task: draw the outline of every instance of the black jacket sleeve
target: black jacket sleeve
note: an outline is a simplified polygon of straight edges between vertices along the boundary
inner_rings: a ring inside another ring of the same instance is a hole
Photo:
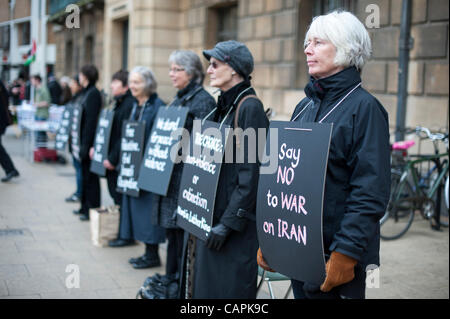
[[[114,118],[113,125],[110,138],[110,143],[108,155],[108,160],[113,166],[117,167],[119,163],[121,146],[121,135],[122,125],[124,121],[129,119],[133,106],[133,100],[131,97],[124,100],[122,105],[115,112]]]
[[[243,103],[239,112],[238,122],[238,126],[244,131],[242,137],[244,137],[246,129],[254,130],[256,138],[256,145],[248,143],[241,143],[240,148],[242,149],[236,151],[237,157],[239,152],[244,152],[243,157],[244,161],[240,163],[239,161],[233,164],[236,168],[238,181],[236,186],[231,196],[229,203],[220,220],[221,223],[237,231],[243,231],[249,219],[255,219],[257,188],[259,177],[259,168],[260,164],[258,155],[261,151],[254,147],[258,144],[259,134],[265,134],[269,126],[269,121],[264,111],[262,103],[258,100],[252,98],[247,100]],[[256,161],[253,160],[252,155],[255,156]],[[263,133],[259,128],[265,129]]]
[[[390,161],[389,130],[387,114],[378,102],[374,99],[366,102],[353,117],[353,130],[352,137],[353,143],[347,165],[351,171],[349,183],[350,193],[346,200],[346,210],[338,230],[335,234],[329,251],[337,251],[354,258],[360,261],[368,246],[379,230],[379,221],[384,214],[389,199],[390,185]]]
[[[83,117],[81,125],[81,132],[80,137],[81,141],[80,146],[80,156],[81,160],[89,160],[89,151],[92,146],[94,142],[97,124],[100,112],[102,105],[102,101],[100,92],[96,89],[93,89],[88,92],[83,104],[82,103],[83,111]]]

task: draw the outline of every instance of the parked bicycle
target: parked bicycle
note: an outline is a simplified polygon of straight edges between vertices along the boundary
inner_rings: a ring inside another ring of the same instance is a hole
[[[403,142],[403,149],[394,144],[393,149],[401,150],[403,158],[403,162],[398,158],[392,163],[391,176],[391,191],[390,200],[387,208],[386,213],[380,221],[381,225],[381,238],[385,240],[391,240],[399,238],[407,232],[413,222],[416,211],[420,211],[422,217],[430,221],[431,227],[436,230],[448,223],[441,223],[441,202],[442,196],[446,197],[446,209],[445,213],[448,217],[448,191],[443,192],[445,187],[444,184],[448,180],[449,162],[448,158],[449,154],[448,149],[448,134],[436,133],[431,133],[429,129],[422,127],[416,127],[415,132],[419,137],[420,141],[427,139],[432,141],[434,148],[434,154],[428,155],[411,155],[407,156],[407,149],[415,145],[412,143],[407,144]],[[439,143],[444,142],[446,146],[446,153],[439,153]]]

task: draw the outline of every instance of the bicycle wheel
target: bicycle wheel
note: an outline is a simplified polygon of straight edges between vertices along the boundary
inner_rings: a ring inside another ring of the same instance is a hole
[[[401,173],[393,171],[391,174],[391,197],[385,214],[380,221],[381,226],[380,231],[380,237],[385,240],[391,240],[398,239],[406,233],[412,224],[414,217],[414,204],[413,199],[414,193],[410,184],[407,180],[401,181]]]

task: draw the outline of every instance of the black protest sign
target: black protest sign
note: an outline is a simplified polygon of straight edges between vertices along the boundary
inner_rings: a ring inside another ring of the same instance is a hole
[[[170,181],[174,165],[174,159],[171,158],[171,150],[178,141],[178,138],[173,138],[171,134],[184,126],[189,109],[186,107],[160,107],[152,128],[151,134],[148,139],[146,149],[144,153],[144,157],[141,164],[138,182],[138,187],[153,193],[166,196]]]
[[[120,163],[120,171],[117,183],[117,191],[124,194],[136,197],[139,197],[139,190],[137,181],[142,157],[145,129],[145,121],[138,122],[134,121],[124,121],[122,129]]]
[[[316,284],[321,284],[325,278],[325,261],[323,249],[322,226],[323,200],[328,154],[331,136],[332,124],[305,123],[271,121],[269,134],[278,133],[278,141],[277,150],[273,149],[275,145],[266,145],[266,154],[269,147],[271,152],[276,151],[278,156],[278,166],[275,174],[260,174],[258,186],[256,224],[260,248],[269,266],[278,272],[300,281]],[[270,135],[266,140],[270,142]]]
[[[72,153],[75,158],[75,159],[80,160],[80,139],[81,119],[83,110],[82,109],[81,105],[75,105],[73,109],[72,116],[71,127],[71,131],[70,135],[71,139],[71,143]]]
[[[190,139],[189,151],[184,160],[184,166],[180,186],[177,211],[177,225],[202,240],[206,241],[212,225],[216,192],[223,158],[225,151],[230,131],[228,126],[222,124],[222,128],[217,122],[205,121],[201,126],[197,124],[201,121],[194,121],[194,127]]]
[[[65,106],[63,111],[61,120],[55,138],[56,142],[55,146],[56,150],[60,151],[64,151],[68,142],[71,130],[71,126],[72,118],[73,108],[69,106]]]
[[[91,161],[90,171],[100,176],[105,176],[106,172],[106,168],[104,167],[103,162],[107,157],[109,149],[109,143],[112,125],[114,115],[114,111],[106,109],[103,109],[101,113],[98,121],[94,143],[94,152],[93,157]]]

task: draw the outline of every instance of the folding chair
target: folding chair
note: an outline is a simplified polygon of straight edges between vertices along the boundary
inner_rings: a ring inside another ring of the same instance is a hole
[[[286,280],[290,281],[290,278],[286,277],[286,276],[276,272],[270,272],[266,271],[259,266],[258,267],[258,275],[262,277],[257,287],[257,294],[261,288],[263,283],[266,282],[268,286],[270,296],[272,299],[276,299],[272,288],[271,282],[282,281],[286,281]],[[289,287],[284,296],[284,299],[288,299],[287,298],[292,289],[292,283],[290,283]]]

